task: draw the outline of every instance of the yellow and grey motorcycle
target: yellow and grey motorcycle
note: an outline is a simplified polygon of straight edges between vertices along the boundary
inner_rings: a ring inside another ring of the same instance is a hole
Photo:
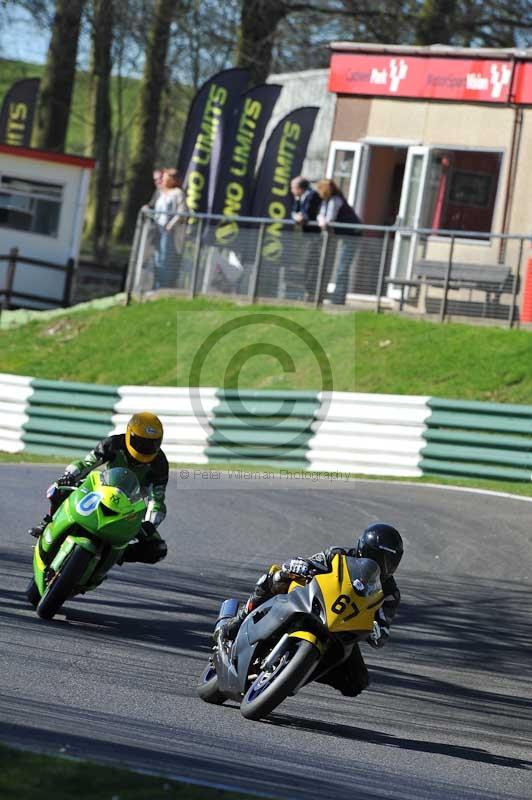
[[[254,720],[263,718],[280,705],[286,697],[295,695],[303,686],[313,681],[326,679],[327,674],[349,658],[356,643],[367,638],[373,631],[375,614],[383,601],[379,566],[372,560],[338,554],[333,557],[330,571],[319,573],[308,581],[292,581],[287,594],[277,595],[265,602],[245,618],[233,643],[219,637],[198,689],[199,696],[206,702],[220,704],[229,699],[239,700],[242,716]],[[215,630],[224,624],[238,610],[238,601],[231,599],[222,604]]]

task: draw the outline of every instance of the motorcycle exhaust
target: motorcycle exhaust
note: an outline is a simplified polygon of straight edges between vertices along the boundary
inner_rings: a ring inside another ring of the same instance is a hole
[[[235,616],[238,610],[239,605],[239,601],[234,598],[231,598],[224,601],[221,605],[217,621],[215,627],[215,631],[224,624],[230,619]]]

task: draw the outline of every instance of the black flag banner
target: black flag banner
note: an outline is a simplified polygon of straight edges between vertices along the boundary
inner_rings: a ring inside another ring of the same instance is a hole
[[[35,109],[40,82],[38,78],[27,78],[15,82],[5,94],[0,112],[0,143],[15,146],[26,147],[30,146]]]
[[[300,174],[319,107],[301,107],[291,112],[279,121],[268,140],[256,180],[251,213],[256,217],[269,217],[274,221],[266,227],[262,256],[267,260],[278,261],[282,255],[282,221],[290,217],[292,198],[290,190],[291,180]]]
[[[177,168],[183,179],[188,209],[193,212],[207,212],[209,203],[209,178],[218,174],[220,153],[216,143],[220,141],[221,130],[230,118],[248,81],[248,73],[246,69],[235,68],[222,71],[211,77],[198,91],[191,105],[188,116]]]
[[[250,214],[252,198],[253,180],[258,153],[265,131],[282,88],[274,84],[262,84],[252,88],[243,95],[239,106],[235,111],[231,125],[227,125],[223,140],[220,165],[212,209],[212,213],[230,216],[245,216]],[[238,223],[233,220],[221,220],[216,228],[215,235],[216,244],[229,245],[237,238],[239,231]]]

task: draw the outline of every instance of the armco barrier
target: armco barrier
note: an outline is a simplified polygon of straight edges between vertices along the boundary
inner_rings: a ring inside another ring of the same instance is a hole
[[[62,455],[69,457],[83,454],[90,450],[98,440],[108,435],[113,427],[112,422],[113,408],[118,399],[118,393],[115,387],[80,383],[34,379],[31,384],[33,391],[29,396],[27,409],[28,419],[23,425],[22,439],[25,451],[36,453]]]
[[[312,424],[320,404],[317,392],[289,391],[261,391],[236,389],[232,390],[220,390],[216,393],[220,403],[214,407],[213,430],[209,437],[206,453],[210,461],[231,461],[255,463],[272,463],[293,468],[309,468],[307,454],[310,441],[313,437]]]
[[[428,404],[432,412],[426,421],[427,427],[424,436],[427,443],[422,452],[421,467],[424,473],[479,477],[530,482],[532,478],[532,406],[495,403],[437,399],[431,398]]]
[[[328,395],[320,394],[320,406],[313,427],[315,434],[310,442],[308,459],[312,470],[323,471],[338,470],[362,474],[413,477],[422,475],[419,466],[419,453],[423,444],[424,421],[430,412],[427,406],[428,397],[411,397],[407,396],[333,392]]]
[[[28,422],[28,416],[26,412],[28,399],[33,391],[31,384],[33,378],[7,374],[0,374],[0,450],[11,453],[21,452],[24,448],[24,443],[22,439],[23,427]]]
[[[447,475],[526,481],[532,480],[532,406],[358,393],[234,390],[128,386],[116,387],[34,379],[30,377],[0,374],[0,450],[12,453],[23,451],[72,457],[84,454],[106,435],[123,432],[131,414],[148,408],[160,416],[165,428],[164,448],[171,462],[204,464],[223,461],[282,466],[320,471],[390,476]]]

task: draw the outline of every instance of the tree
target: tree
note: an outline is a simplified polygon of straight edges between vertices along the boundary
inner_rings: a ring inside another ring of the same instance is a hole
[[[90,99],[89,149],[96,159],[96,167],[92,176],[86,222],[86,234],[91,237],[94,254],[99,261],[105,261],[107,254],[110,219],[112,128],[111,118],[110,85],[112,62],[114,0],[93,0],[93,10]]]
[[[250,69],[250,84],[254,85],[264,82],[269,74],[272,60],[272,56],[278,24],[287,15],[289,8],[285,0],[242,0],[240,31],[237,53],[237,66]]]
[[[153,15],[153,19],[147,42],[144,67],[133,134],[131,152],[126,177],[123,205],[116,221],[114,230],[116,238],[126,242],[132,238],[139,209],[150,195],[153,189],[152,176],[157,150],[157,136],[162,94],[166,81],[166,64],[171,24],[180,0],[156,0]]]
[[[44,73],[41,83],[41,87],[34,128],[33,143],[35,147],[57,151],[64,150],[68,125],[76,67],[77,51],[81,20],[85,0],[56,0],[51,39]]]
[[[423,45],[438,43],[443,44],[448,44],[452,42],[456,27],[455,20],[455,16],[457,9],[457,0],[425,0],[422,5],[419,11],[415,26],[415,34],[416,44]]]

